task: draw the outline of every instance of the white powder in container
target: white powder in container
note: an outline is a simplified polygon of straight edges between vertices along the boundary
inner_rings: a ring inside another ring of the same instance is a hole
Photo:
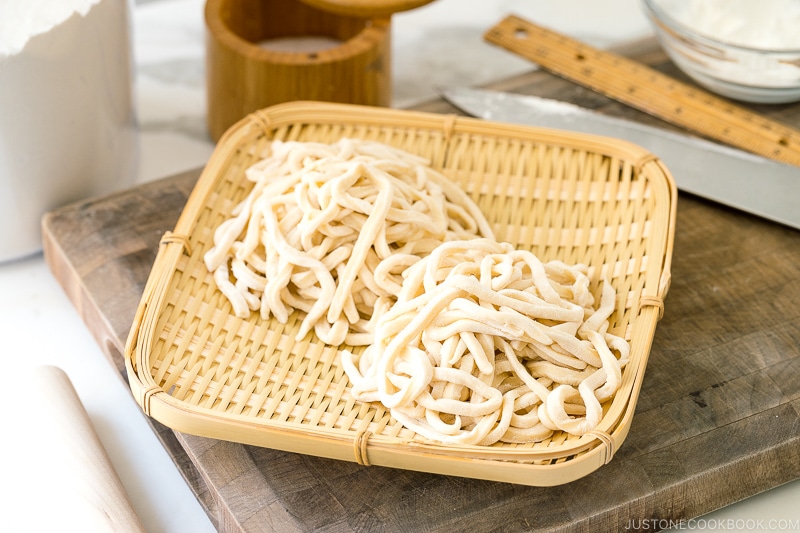
[[[731,44],[747,47],[772,50],[800,50],[800,0],[657,0],[656,2],[662,9],[684,25],[697,33]]]
[[[38,0],[0,0],[0,58],[20,53],[31,38],[49,31],[63,23],[74,14],[85,17],[93,5],[97,4],[101,0],[74,0],[70,1]]]

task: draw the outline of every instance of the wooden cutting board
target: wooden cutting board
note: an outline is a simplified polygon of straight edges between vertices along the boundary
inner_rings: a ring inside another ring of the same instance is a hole
[[[490,531],[617,531],[653,520],[678,520],[696,517],[800,477],[800,232],[683,194],[679,198],[672,284],[663,320],[659,323],[631,432],[611,463],[592,474],[568,485],[539,488],[359,465],[182,434],[151,421],[153,428],[220,532],[256,531]],[[195,170],[112,195],[72,205],[48,214],[43,223],[46,261],[105,352],[124,378],[123,346],[162,234],[173,226],[200,171]],[[612,114],[652,123],[656,120],[543,72],[533,71],[495,84],[491,88],[558,98]],[[651,40],[626,47],[626,54],[683,79]],[[800,127],[800,104],[753,108]],[[417,109],[454,114],[449,105],[437,99]]]

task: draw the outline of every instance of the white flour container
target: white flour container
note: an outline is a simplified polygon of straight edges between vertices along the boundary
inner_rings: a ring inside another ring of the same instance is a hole
[[[41,249],[41,217],[46,212],[68,203],[122,188],[133,182],[137,157],[137,140],[134,108],[130,26],[130,8],[126,0],[0,0],[0,262],[35,253]]]

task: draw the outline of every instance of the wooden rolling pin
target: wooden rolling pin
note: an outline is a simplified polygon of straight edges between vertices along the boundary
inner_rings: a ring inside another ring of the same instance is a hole
[[[20,469],[31,472],[17,487],[25,499],[27,531],[46,531],[45,527],[57,527],[52,531],[75,531],[143,533],[145,529],[131,506],[126,492],[68,376],[58,367],[46,365],[33,369],[29,390],[32,394],[24,402],[25,413],[24,432],[17,434],[16,439],[26,449],[18,451],[26,458],[36,458],[36,465],[20,465]]]

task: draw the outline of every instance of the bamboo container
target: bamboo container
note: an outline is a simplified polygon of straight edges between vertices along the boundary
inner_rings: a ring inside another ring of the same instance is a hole
[[[431,0],[302,0],[305,4],[314,6],[329,12],[372,17],[384,17],[389,16],[397,12],[404,11],[416,8],[431,2]]]
[[[205,9],[207,32],[207,117],[209,134],[215,141],[231,126],[249,113],[275,104],[297,100],[313,100],[379,106],[389,106],[391,97],[390,11],[409,8],[426,2],[419,1],[379,2],[381,16],[374,16],[357,3],[349,13],[348,2],[335,1],[329,10],[325,2],[314,5],[297,0],[208,0]],[[323,38],[340,43],[330,48],[300,50],[303,39]],[[298,49],[277,50],[269,44],[288,39],[298,44]]]

